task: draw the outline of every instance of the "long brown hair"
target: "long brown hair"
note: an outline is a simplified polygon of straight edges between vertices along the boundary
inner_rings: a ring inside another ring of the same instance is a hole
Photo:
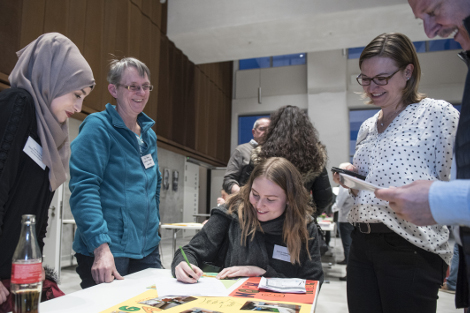
[[[399,33],[383,33],[372,40],[364,49],[359,59],[359,68],[361,68],[362,64],[365,60],[376,56],[389,58],[393,60],[398,68],[402,71],[409,63],[414,66],[411,76],[403,90],[402,103],[406,106],[410,104],[419,102],[426,97],[425,95],[418,92],[418,88],[421,75],[421,71],[418,57],[414,46],[410,39],[406,35]],[[372,105],[372,100],[367,103]]]
[[[302,174],[312,171],[321,172],[326,162],[325,146],[320,142],[317,130],[315,129],[306,112],[295,106],[287,105],[279,109],[271,115],[271,122],[265,134],[265,140],[261,147],[261,151],[259,154],[259,159],[266,159],[272,157],[281,157],[285,158],[293,164],[299,171]]]
[[[264,177],[276,184],[283,189],[286,194],[287,203],[285,211],[285,218],[283,226],[283,239],[287,246],[290,256],[292,264],[300,263],[300,253],[302,244],[305,244],[306,249],[310,258],[308,246],[309,234],[306,226],[311,219],[313,209],[308,205],[309,199],[309,195],[304,187],[301,175],[294,165],[284,158],[274,157],[264,161],[255,167],[246,185],[241,188],[239,193],[230,198],[228,202],[228,214],[237,213],[242,232],[241,241],[242,246],[246,244],[247,237],[251,236],[252,241],[257,230],[262,228],[257,217],[256,210],[249,201],[252,186],[255,179],[259,177]]]

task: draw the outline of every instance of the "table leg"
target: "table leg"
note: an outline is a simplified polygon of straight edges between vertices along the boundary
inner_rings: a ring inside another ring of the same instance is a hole
[[[173,254],[172,258],[174,257],[176,250],[176,237],[177,229],[173,229],[173,243],[172,241]]]

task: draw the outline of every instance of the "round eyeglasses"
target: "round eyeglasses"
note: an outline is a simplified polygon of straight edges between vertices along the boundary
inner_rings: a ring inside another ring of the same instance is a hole
[[[380,76],[380,75],[370,78],[363,75],[364,74],[359,74],[356,78],[357,82],[362,86],[369,86],[372,80],[376,85],[382,86],[387,85],[389,80],[398,72],[401,70],[399,69],[393,73],[389,76]]]
[[[153,85],[141,85],[143,86],[137,85],[128,85],[130,86],[118,84],[116,84],[123,87],[129,90],[134,92],[136,91],[140,91],[141,88],[144,91],[152,91],[154,87]]]

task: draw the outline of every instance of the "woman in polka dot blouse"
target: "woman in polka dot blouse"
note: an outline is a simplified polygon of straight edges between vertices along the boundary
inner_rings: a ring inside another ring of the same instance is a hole
[[[421,72],[418,58],[412,42],[404,34],[390,33],[377,36],[364,50],[359,59],[360,74],[357,78],[358,83],[363,86],[363,96],[372,104],[381,108],[377,114],[364,122],[359,130],[354,161],[345,168],[366,176],[366,181],[382,187],[401,186],[417,180],[449,180],[452,158],[452,151],[459,115],[452,105],[444,101],[427,98],[417,91]],[[444,226],[419,227],[400,218],[391,210],[387,202],[376,198],[373,192],[365,190],[351,190],[351,196],[355,197],[355,206],[351,209],[348,219],[355,227],[348,265],[347,286],[349,312],[436,312],[436,302],[439,288],[443,281],[452,253],[448,243],[448,229]],[[336,173],[334,181],[339,182]]]

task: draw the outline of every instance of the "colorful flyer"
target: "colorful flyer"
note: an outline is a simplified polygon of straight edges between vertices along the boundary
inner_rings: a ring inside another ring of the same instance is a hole
[[[259,277],[250,277],[241,285],[230,294],[230,296],[235,297],[252,298],[265,300],[272,301],[285,301],[290,302],[311,304],[315,304],[317,296],[319,289],[319,281],[307,280],[305,286],[306,292],[305,294],[285,293],[280,293],[261,289],[257,289],[261,278]]]

